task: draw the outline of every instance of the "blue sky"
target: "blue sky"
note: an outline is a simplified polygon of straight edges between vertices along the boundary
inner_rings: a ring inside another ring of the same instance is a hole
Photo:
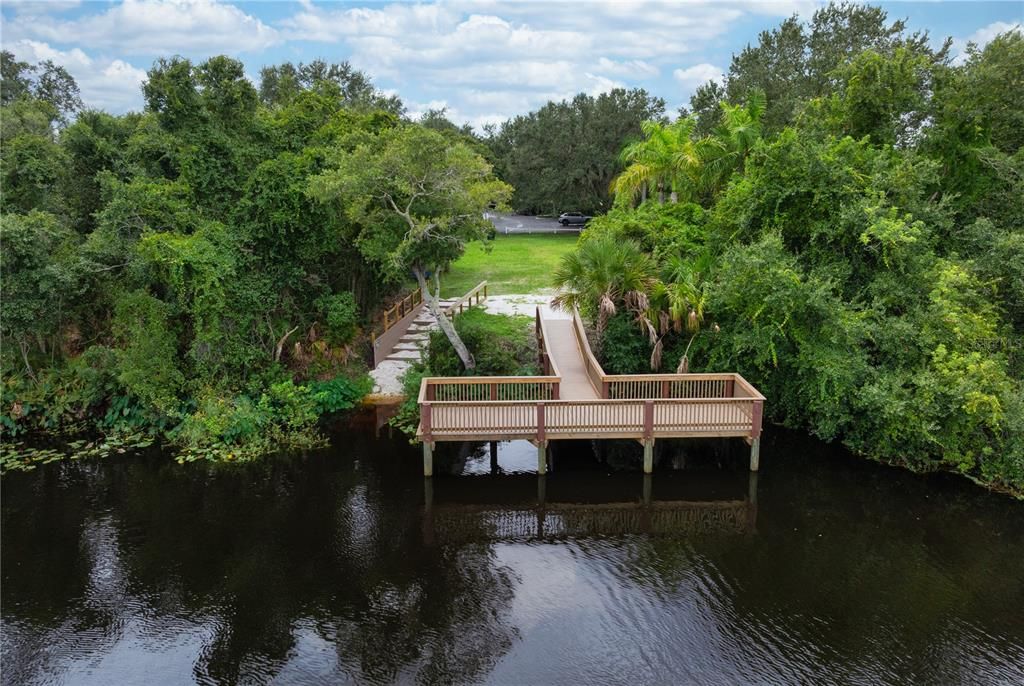
[[[155,58],[179,54],[197,60],[223,52],[242,60],[254,81],[261,66],[286,61],[347,60],[370,75],[380,89],[400,94],[412,117],[429,108],[447,107],[451,119],[477,127],[535,109],[549,100],[567,98],[580,91],[595,94],[617,86],[642,87],[666,100],[670,112],[687,102],[695,86],[726,71],[732,54],[792,13],[807,20],[820,3],[804,1],[750,2],[513,2],[506,0],[368,3],[334,2],[234,2],[210,0],[128,0],[113,2],[66,0],[35,2],[3,0],[0,43],[28,62],[50,59],[65,66],[78,81],[86,104],[120,113],[142,107],[140,84]],[[928,30],[936,43],[950,35],[958,52],[970,41],[983,44],[996,34],[1024,21],[1024,1],[1008,2],[882,2],[891,19],[906,18],[912,30]]]

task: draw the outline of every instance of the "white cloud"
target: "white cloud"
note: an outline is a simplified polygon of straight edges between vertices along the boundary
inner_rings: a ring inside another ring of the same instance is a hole
[[[120,59],[93,59],[78,47],[68,51],[56,50],[46,43],[28,40],[21,40],[8,47],[18,59],[32,63],[49,60],[67,69],[80,87],[83,100],[87,107],[102,109],[117,113],[139,108],[141,103],[140,88],[146,77],[146,72]]]
[[[72,40],[91,49],[108,50],[137,55],[153,55],[195,52],[205,55],[215,52],[235,54],[241,52],[262,50],[280,41],[278,31],[233,5],[209,0],[125,0],[101,12],[82,16],[71,20],[20,12],[5,24],[4,29],[8,39],[31,39],[56,44],[64,44]]]
[[[738,20],[749,14],[789,14],[798,3],[778,3],[752,8],[745,5],[712,3],[626,2],[546,3],[497,0],[449,0],[427,5],[399,3],[356,8],[304,3],[293,15],[275,24],[283,39],[331,43],[345,47],[349,61],[379,82],[408,93],[410,84],[422,100],[443,99],[449,103],[449,113],[460,113],[467,120],[512,116],[543,104],[549,99],[565,99],[579,92],[597,94],[655,79],[679,64],[680,60],[727,33]],[[703,71],[683,70],[683,77],[699,82],[720,75],[721,69],[710,75],[711,64]]]
[[[685,87],[694,88],[710,80],[718,81],[722,79],[725,71],[720,67],[706,63],[702,63],[684,69],[680,68],[673,71],[673,76],[675,80]]]
[[[624,77],[637,78],[649,78],[658,76],[661,71],[657,67],[643,60],[614,61],[602,56],[598,61],[597,70],[601,72]]]
[[[974,43],[980,48],[986,45],[999,34],[1008,32],[1013,30],[1022,31],[1022,24],[1019,22],[1009,23],[1007,22],[997,21],[979,29],[972,34],[966,41]]]
[[[1022,31],[1024,28],[1020,22],[1008,22],[996,21],[978,29],[966,38],[954,38],[952,46],[953,64],[962,65],[968,59],[967,48],[969,43],[973,43],[979,48],[983,48],[998,35],[1013,30]]]

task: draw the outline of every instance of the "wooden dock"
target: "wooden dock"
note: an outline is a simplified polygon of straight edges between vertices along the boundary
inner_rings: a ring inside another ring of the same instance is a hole
[[[644,446],[644,473],[652,472],[654,441],[659,438],[738,437],[751,444],[750,470],[758,470],[764,396],[738,373],[606,375],[592,352],[579,314],[563,320],[544,317],[537,309],[536,330],[540,360],[545,376],[528,377],[431,377],[422,379],[419,397],[420,421],[417,436],[423,444],[425,476],[432,476],[433,448],[436,441],[489,441],[526,439],[538,446],[538,474],[547,473],[547,441],[577,439],[636,439]]]

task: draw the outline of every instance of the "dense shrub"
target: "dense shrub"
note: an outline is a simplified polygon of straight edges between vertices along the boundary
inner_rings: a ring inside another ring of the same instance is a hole
[[[536,348],[532,318],[490,314],[474,307],[455,318],[455,326],[462,339],[475,358],[476,368],[474,375],[529,375],[537,373]],[[451,345],[441,331],[434,331],[431,335],[427,352],[427,365],[436,376],[459,376],[465,374],[462,364]]]

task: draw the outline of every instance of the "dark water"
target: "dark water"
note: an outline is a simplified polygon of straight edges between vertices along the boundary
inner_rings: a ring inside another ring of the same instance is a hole
[[[7,475],[2,483],[2,679],[5,684],[250,684],[427,683],[574,684],[903,683],[907,684],[1024,683],[1024,505],[949,478],[924,478],[861,462],[806,438],[777,432],[766,437],[759,476],[748,477],[743,444],[661,445],[657,472],[647,480],[636,470],[639,445],[614,446],[595,456],[589,444],[559,444],[546,479],[534,475],[535,450],[527,443],[501,444],[496,475],[486,447],[445,446],[429,486],[420,475],[420,453],[400,439],[375,438],[372,424],[338,433],[333,450],[241,467],[178,466],[159,454],[88,463],[51,464],[32,473]]]

